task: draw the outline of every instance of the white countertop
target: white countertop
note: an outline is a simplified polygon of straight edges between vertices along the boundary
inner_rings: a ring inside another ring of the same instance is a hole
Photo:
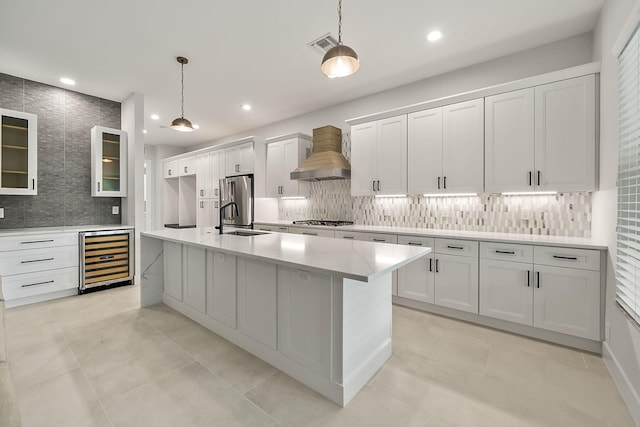
[[[336,231],[381,233],[399,235],[448,238],[514,243],[587,249],[604,250],[608,249],[607,245],[592,238],[537,235],[493,232],[471,231],[402,227],[357,225],[339,226],[317,226],[298,224],[294,224],[290,221],[271,221],[267,222],[255,222],[259,224],[294,227],[317,228],[329,229]]]
[[[39,234],[63,233],[68,232],[96,231],[101,230],[126,229],[133,229],[135,226],[125,225],[116,225],[95,225],[73,226],[51,227],[24,228],[16,229],[10,229],[0,230],[0,237]]]
[[[431,252],[431,248],[418,247],[337,239],[284,233],[267,233],[256,236],[235,236],[226,234],[220,235],[212,228],[199,228],[197,229],[167,229],[141,233],[141,235],[220,251],[268,261],[297,268],[308,269],[325,273],[336,274],[359,281],[372,281]]]

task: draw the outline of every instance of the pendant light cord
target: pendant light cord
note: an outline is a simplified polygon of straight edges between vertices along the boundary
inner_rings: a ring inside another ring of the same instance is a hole
[[[184,118],[184,63],[181,63],[181,117]]]
[[[341,37],[342,35],[342,0],[339,0],[338,9],[339,24],[338,33],[338,44],[341,45],[342,43]]]

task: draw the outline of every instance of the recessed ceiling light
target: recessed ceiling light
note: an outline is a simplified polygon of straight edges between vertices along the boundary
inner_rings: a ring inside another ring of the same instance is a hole
[[[146,134],[149,132],[145,129],[144,128],[142,132],[145,134]]]
[[[153,120],[159,120],[159,115],[157,114],[151,114],[150,117]]]
[[[252,108],[250,104],[243,104],[242,107],[243,110],[246,111],[250,111]]]
[[[62,77],[61,79],[60,77],[60,82],[67,85],[75,85],[75,81],[72,79],[64,77]]]
[[[194,124],[192,125],[194,129],[198,129],[201,127],[197,124]]]
[[[427,38],[430,42],[434,42],[437,41],[442,38],[442,34],[440,31],[436,30],[434,31],[432,31],[428,34]]]

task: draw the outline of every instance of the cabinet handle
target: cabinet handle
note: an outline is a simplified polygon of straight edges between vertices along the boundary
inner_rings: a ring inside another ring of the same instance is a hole
[[[527,287],[530,287],[530,277],[531,271],[529,270],[527,270]]]
[[[540,288],[540,272],[538,271],[536,272],[537,288]]]
[[[409,242],[406,244],[410,245],[417,246],[422,246],[423,244],[419,242]]]
[[[286,231],[285,232],[289,230],[285,227],[279,227],[278,230],[282,231]]]
[[[188,173],[188,167],[186,166],[184,166],[184,172],[187,173]]]
[[[240,171],[240,166],[241,165],[237,164],[235,166],[235,171],[238,172]]]
[[[433,262],[433,258],[430,258],[429,261],[429,271],[431,272],[433,271],[432,266]]]
[[[502,254],[515,255],[515,251],[507,251],[499,250],[495,250],[495,253]]]
[[[438,273],[439,271],[439,261],[437,258],[435,261],[435,272]]]
[[[375,188],[375,180],[373,180],[372,183],[372,191],[376,192],[374,191],[376,191]]]
[[[452,249],[460,250],[464,250],[464,247],[460,246],[457,246],[447,245],[447,248]]]
[[[386,239],[378,239],[374,238],[373,241],[376,242],[386,242]]]
[[[569,256],[567,256],[553,255],[554,260],[555,259],[568,260],[577,261],[577,257]]]
[[[170,169],[168,169],[168,176],[171,176],[172,174],[172,170]]]
[[[218,189],[216,189],[218,188],[214,189],[214,196],[216,196],[217,198],[218,194]]]
[[[541,184],[541,173],[538,169],[537,174],[537,185],[540,186]]]
[[[200,196],[203,197],[204,195],[204,191],[202,188],[200,191]]]
[[[97,185],[97,191],[100,192],[100,182],[98,182]]]
[[[39,259],[33,260],[21,261],[21,264],[24,264],[37,262],[41,262],[54,260],[54,258],[47,258],[43,259]]]
[[[21,244],[25,244],[42,243],[52,242],[55,240],[53,239],[49,239],[47,240],[43,240],[29,241],[25,241],[19,243]]]
[[[22,285],[20,286],[23,288],[39,285],[48,284],[54,283],[54,280],[50,280],[50,281],[39,282],[30,284]]]
[[[319,235],[316,233],[306,232],[302,232],[303,235],[308,235],[315,236]]]
[[[32,179],[32,190],[36,189],[35,188],[35,179]]]
[[[200,201],[200,208],[204,208],[204,202],[202,201]]]
[[[441,188],[440,181],[441,183],[441,178],[439,175],[437,179],[438,181],[437,188],[439,189]]]
[[[380,182],[378,179],[377,184],[377,191],[380,191],[381,190],[380,186]]]
[[[529,171],[528,174],[528,185],[531,186],[532,186],[532,171]]]
[[[354,236],[343,236],[343,239],[354,239]]]
[[[218,208],[219,206],[219,205],[218,201],[215,201],[214,204],[214,208]]]
[[[447,180],[447,178],[448,177],[444,176],[443,181],[443,188],[445,189],[447,188],[446,184]]]

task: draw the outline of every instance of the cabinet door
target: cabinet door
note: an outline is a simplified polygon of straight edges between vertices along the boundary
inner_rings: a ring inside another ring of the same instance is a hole
[[[558,332],[594,340],[600,340],[600,272],[596,271],[573,269],[569,268],[535,265],[536,273],[534,295],[534,326]]]
[[[97,126],[94,126],[91,131],[92,173],[92,196],[97,197],[125,197],[127,193],[127,135],[124,131]]]
[[[173,160],[171,161],[164,161],[163,164],[163,177],[166,178],[178,178],[179,174],[178,169],[178,160]]]
[[[224,253],[212,251],[207,251],[207,315],[221,322],[234,329],[236,328],[236,256]]]
[[[164,293],[169,296],[179,301],[182,301],[182,289],[183,285],[182,264],[182,245],[178,243],[163,241],[164,287]]]
[[[217,150],[210,153],[210,165],[211,193],[211,197],[218,198],[219,196],[219,180],[225,177],[225,150]]]
[[[536,183],[540,190],[567,191],[591,191],[596,189],[595,174],[595,157],[596,153],[595,134],[596,130],[595,95],[595,75],[590,75],[539,86],[535,88],[535,149]]]
[[[196,180],[197,198],[207,198],[212,197],[212,181],[211,174],[210,153],[196,155]]]
[[[480,264],[479,303],[479,313],[483,315],[527,325],[533,325],[533,264],[521,263],[497,260],[481,259]]]
[[[226,149],[226,172],[225,176],[229,176],[253,173],[253,142],[248,142],[232,147]]]
[[[183,251],[183,264],[186,268],[183,269],[183,281],[184,289],[183,302],[192,308],[204,314],[206,310],[206,250],[203,248],[186,245]]]
[[[240,163],[239,170],[240,174],[249,174],[254,172],[254,148],[253,143],[244,143],[239,148],[240,152],[239,165]]]
[[[305,181],[295,180],[290,179],[290,173],[298,167],[300,163],[306,159],[311,152],[311,142],[296,138],[289,140],[283,141],[283,173],[282,180],[283,190],[282,195],[289,197],[307,196],[309,191],[309,183]]]
[[[240,158],[240,152],[238,147],[232,147],[225,149],[225,176],[231,176],[239,174]]]
[[[361,196],[374,194],[374,189],[377,136],[377,125],[376,121],[357,125],[351,127],[351,192],[352,196]]]
[[[1,123],[0,134],[0,194],[13,195],[37,195],[37,115],[4,109],[0,109],[0,119]]]
[[[485,98],[485,192],[533,191],[534,179],[534,88],[528,88],[521,90],[497,95]]]
[[[238,330],[244,334],[273,349],[277,348],[277,276],[275,264],[244,258],[239,258],[237,262],[238,266],[237,272],[238,294]]]
[[[442,167],[442,107],[408,114],[408,194],[432,194],[441,191]]]
[[[443,107],[443,190],[448,193],[478,193],[483,192],[484,150],[484,104],[482,98]]]
[[[332,305],[331,296],[332,280],[330,275],[325,275],[279,266],[278,271],[278,350],[288,357],[306,367],[323,375],[329,375],[331,370],[331,309]]]
[[[188,176],[195,175],[196,171],[196,156],[189,156],[184,158],[180,158],[178,161],[179,172],[179,176]]]
[[[282,190],[283,182],[282,182],[284,163],[284,157],[282,141],[272,143],[267,146],[267,165],[266,188],[266,196],[274,198],[282,196]]]
[[[478,267],[478,257],[467,257],[450,255],[436,254],[435,293],[435,303],[444,306],[460,310],[474,313],[478,313],[478,286],[479,282]]]
[[[376,186],[377,194],[388,195],[403,194],[407,194],[407,116],[403,115],[378,121],[377,128],[376,171]]]
[[[214,203],[218,200],[212,199],[199,199],[197,201],[196,222],[196,226],[200,228],[203,227],[214,227],[214,216],[216,216],[218,212],[214,208]]]
[[[414,300],[430,303],[434,303],[435,293],[434,254],[431,253],[426,256],[419,259],[397,270],[397,276],[398,296]]]

